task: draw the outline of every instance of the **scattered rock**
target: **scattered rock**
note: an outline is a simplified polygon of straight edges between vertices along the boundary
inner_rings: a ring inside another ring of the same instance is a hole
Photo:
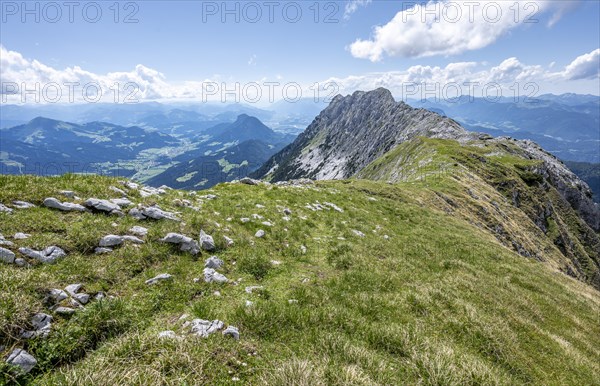
[[[135,235],[143,237],[147,235],[148,231],[148,229],[144,227],[138,226],[133,226],[133,227],[129,229],[129,233],[135,234]]]
[[[157,220],[166,219],[177,221],[181,220],[173,213],[165,211],[156,206],[150,206],[152,207],[143,208],[141,212],[145,217]]]
[[[234,245],[234,243],[233,239],[232,239],[227,236],[223,236],[227,247],[230,247]]]
[[[54,310],[55,313],[66,316],[74,314],[76,311],[74,308],[60,306],[55,309]]]
[[[245,177],[239,180],[239,182],[243,184],[250,185],[257,185],[261,182],[258,180],[257,180],[247,177]]]
[[[298,302],[298,300],[294,299],[289,299],[288,302],[288,304],[297,304]]]
[[[82,286],[81,282],[76,284],[72,284],[65,287],[65,291],[70,295],[72,296],[76,294],[81,290]]]
[[[58,259],[66,256],[66,252],[60,248],[56,246],[50,246],[41,251],[37,251],[29,248],[19,248],[19,252],[26,256],[37,260],[43,263],[50,264],[54,263]]]
[[[343,209],[332,203],[328,202],[324,202],[324,205],[326,205],[339,212],[342,213],[344,212]]]
[[[129,216],[130,216],[137,220],[145,220],[146,218],[146,217],[142,212],[142,211],[136,208],[133,208],[128,212]]]
[[[212,237],[204,232],[202,229],[200,232],[200,244],[201,248],[207,251],[212,251],[216,249],[216,246],[214,241]]]
[[[37,313],[39,314],[35,314],[32,318],[31,323],[35,330],[40,330],[45,328],[51,324],[53,320],[52,316],[49,315],[44,313]]]
[[[386,240],[390,239],[388,238],[390,237],[386,234],[387,235],[383,235],[383,238]]]
[[[250,218],[242,218],[239,220],[243,223],[247,223],[251,221]]]
[[[13,209],[8,207],[3,204],[0,203],[0,212],[9,213],[9,214],[13,212]]]
[[[109,188],[110,190],[123,196],[123,197],[127,196],[126,192],[121,189],[114,186],[110,186]]]
[[[245,292],[249,294],[252,294],[254,290],[261,290],[265,288],[262,286],[248,286],[245,288]]]
[[[139,184],[135,183],[131,181],[121,181],[121,185],[122,184],[127,188],[131,190],[135,190],[139,189]]]
[[[35,207],[35,205],[29,202],[16,200],[12,202],[14,207],[17,209],[27,209]]]
[[[247,307],[251,307],[253,304],[253,302],[249,300],[246,300],[245,302],[245,306]]]
[[[78,204],[66,202],[61,202],[55,198],[51,197],[47,198],[43,201],[43,205],[49,208],[56,209],[63,211],[78,211],[83,212],[87,210],[84,206]]]
[[[11,251],[7,249],[0,247],[0,261],[2,261],[6,263],[11,264],[15,262],[15,254]]]
[[[286,208],[283,210],[284,214],[288,216],[292,214],[292,211],[288,208]]]
[[[256,204],[255,207],[261,209],[265,208],[265,206],[261,204]]]
[[[267,227],[272,227],[273,225],[272,223],[268,221],[264,221],[263,223],[262,221],[262,225],[269,226]]]
[[[68,298],[68,294],[64,291],[60,289],[51,289],[48,294],[48,299],[52,301],[55,304],[57,304],[64,300]]]
[[[237,328],[233,326],[228,326],[223,332],[222,334],[225,336],[230,336],[234,338],[235,340],[239,340],[239,332]]]
[[[195,319],[191,321],[191,333],[192,333],[205,338],[214,333],[220,330],[224,327],[224,323],[219,320],[215,320],[211,321],[200,319]]]
[[[104,247],[96,247],[94,251],[95,254],[104,254],[113,252],[113,249]]]
[[[117,246],[123,243],[123,241],[124,241],[122,236],[114,235],[109,235],[102,237],[102,238],[99,242],[99,246],[102,247],[106,247]]]
[[[356,236],[361,237],[365,237],[365,234],[362,232],[358,230],[354,230],[354,228],[352,231]]]
[[[107,200],[100,199],[94,198],[90,198],[84,202],[84,205],[89,208],[93,209],[97,211],[113,214],[122,214],[120,206]]]
[[[90,296],[87,294],[82,293],[80,294],[74,294],[72,295],[73,299],[74,299],[81,304],[85,305],[86,304],[89,302]]]
[[[203,270],[204,278],[205,282],[209,283],[213,282],[218,283],[224,283],[228,282],[228,279],[223,275],[215,271],[214,269],[210,268],[206,268]]]
[[[129,241],[136,244],[143,244],[144,241],[134,236],[124,235],[126,236],[112,235],[107,235],[102,238],[99,242],[99,247],[111,247],[121,245],[124,241]]]
[[[159,240],[162,242],[176,244],[180,246],[180,250],[182,251],[191,253],[193,255],[200,253],[200,249],[197,242],[191,238],[181,234],[175,233],[169,233],[162,239]]]
[[[265,235],[266,234],[264,230],[259,230],[255,233],[255,237],[260,238],[264,237]]]
[[[207,268],[218,269],[223,266],[224,262],[216,256],[212,256],[205,260],[205,267]]]
[[[6,362],[13,365],[20,367],[22,372],[28,373],[34,368],[37,363],[37,360],[27,352],[24,350],[18,348],[13,350],[7,359]]]
[[[172,275],[165,273],[158,275],[155,277],[146,281],[145,283],[149,285],[152,285],[157,283],[161,281],[170,280],[172,277]]]
[[[47,337],[51,330],[51,324],[53,320],[52,316],[44,313],[38,313],[32,317],[31,322],[34,329],[33,331],[25,331],[20,335],[24,339],[30,339],[36,337],[40,337],[44,338]]]
[[[13,239],[17,240],[26,239],[32,236],[29,234],[24,233],[20,232],[18,232],[14,234]]]
[[[176,339],[177,337],[176,333],[174,331],[170,330],[165,330],[167,331],[163,331],[158,334],[158,338],[163,339]]]
[[[302,245],[301,244],[300,249],[302,254],[306,254],[307,250],[306,246]]]
[[[111,199],[110,202],[117,205],[121,208],[127,207],[133,205],[132,201],[128,200],[130,199],[122,198],[117,198],[115,199]]]
[[[270,261],[272,265],[277,266],[281,265],[283,263],[280,261],[276,260],[272,260]]]
[[[221,297],[221,295],[220,291],[215,291],[214,290],[213,295],[217,297]]]
[[[25,259],[20,258],[16,258],[13,263],[19,267],[24,267],[28,265],[28,264]]]

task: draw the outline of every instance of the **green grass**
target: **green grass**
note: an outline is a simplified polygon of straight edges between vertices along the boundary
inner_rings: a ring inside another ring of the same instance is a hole
[[[0,383],[44,385],[69,384],[98,385],[227,385],[231,384],[282,385],[526,385],[599,385],[600,293],[588,285],[560,273],[555,266],[522,257],[502,245],[491,232],[439,207],[436,192],[449,192],[461,184],[442,180],[434,187],[408,182],[393,184],[357,180],[320,183],[304,188],[292,188],[223,184],[209,191],[219,198],[202,202],[187,192],[172,191],[145,199],[132,195],[134,202],[157,203],[165,210],[180,211],[183,222],[160,221],[139,223],[132,219],[84,213],[62,213],[41,207],[0,215],[0,231],[6,238],[19,231],[33,234],[31,239],[15,241],[16,245],[40,248],[56,243],[70,254],[55,265],[34,264],[30,269],[0,264],[0,345],[6,346],[3,357],[14,347],[24,348],[39,360],[31,374],[18,377],[0,361]],[[119,184],[115,179],[71,175],[54,178],[0,176],[0,203],[22,198],[37,203],[63,189],[73,190],[81,197],[117,197],[107,186]],[[87,293],[106,292],[114,298],[92,303],[69,319],[58,316],[48,339],[20,340],[17,334],[34,313],[47,310],[43,302],[46,290],[81,281]],[[192,279],[202,277],[203,261],[213,253],[196,258],[156,241],[170,231],[197,237],[201,228],[214,237],[218,248],[215,254],[226,262],[222,271],[230,280],[241,280],[239,285],[195,283]],[[219,319],[240,329],[240,342],[216,334],[204,339],[188,336],[179,340],[158,340],[158,332],[169,329],[186,336],[179,317],[185,313],[192,318]],[[126,245],[105,256],[92,254],[99,238],[108,233],[123,234],[136,223],[151,229],[143,246]],[[313,211],[304,207],[307,203],[332,202],[345,209],[343,214],[333,210]],[[148,287],[143,281],[165,271],[173,275],[173,280]],[[173,206],[175,199],[187,198],[202,207],[200,211]],[[256,213],[265,217],[242,225],[239,219]],[[247,295],[245,286],[260,285],[265,289]],[[284,206],[293,210],[290,222],[282,220]],[[235,240],[235,246],[225,249],[224,234]],[[253,237],[259,228],[268,232],[262,240]],[[259,223],[266,219],[276,224],[271,228]],[[352,230],[364,232],[365,238],[356,237]]]

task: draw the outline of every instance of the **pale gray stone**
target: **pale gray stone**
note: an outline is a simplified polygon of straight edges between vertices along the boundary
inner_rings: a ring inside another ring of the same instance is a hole
[[[235,340],[239,340],[239,331],[236,327],[232,326],[229,326],[221,333],[225,336],[230,336],[234,338]]]
[[[191,321],[191,333],[195,334],[201,337],[207,337],[212,334],[220,330],[224,327],[224,323],[219,320],[214,320],[212,321],[200,319],[195,319]]]
[[[228,279],[223,275],[215,271],[214,269],[210,268],[204,268],[203,273],[205,282],[209,283],[213,282],[218,283],[224,283],[228,282]]]
[[[35,205],[29,202],[17,200],[16,200],[12,202],[14,207],[17,209],[27,209],[35,207]]]
[[[37,361],[34,357],[24,350],[18,348],[13,350],[7,359],[6,362],[12,365],[17,366],[21,368],[22,372],[28,373],[34,368],[37,363]]]
[[[55,198],[51,197],[47,198],[43,201],[43,205],[49,208],[56,209],[63,211],[78,211],[83,212],[87,210],[84,206],[78,204],[66,202],[61,202]]]
[[[216,256],[212,256],[205,260],[205,267],[207,268],[218,269],[223,266],[224,262]]]
[[[15,261],[15,254],[11,251],[5,248],[0,247],[0,261],[10,264],[14,263]]]
[[[212,237],[204,232],[202,229],[200,232],[200,244],[201,248],[207,251],[212,251],[216,249],[216,246],[214,241]]]
[[[170,280],[172,277],[172,275],[165,273],[161,274],[160,274],[151,279],[147,280],[146,281],[145,283],[149,285],[152,285],[157,283],[161,281]]]

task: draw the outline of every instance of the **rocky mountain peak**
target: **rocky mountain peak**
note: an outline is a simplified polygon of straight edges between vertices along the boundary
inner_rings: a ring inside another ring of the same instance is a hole
[[[413,108],[402,102],[396,102],[389,90],[382,88],[367,92],[358,91],[346,96],[337,95],[327,108],[322,111],[296,141],[274,157],[257,172],[259,177],[269,175],[274,180],[285,180],[302,176],[320,179],[341,179],[348,178],[374,160],[399,144],[413,137],[420,136],[461,140],[473,137],[454,121],[427,110]]]

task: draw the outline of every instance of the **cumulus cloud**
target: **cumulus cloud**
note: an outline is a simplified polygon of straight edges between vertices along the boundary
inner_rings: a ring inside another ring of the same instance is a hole
[[[598,79],[600,48],[590,53],[578,57],[561,71],[552,73],[551,66],[545,67],[540,65],[523,63],[514,57],[508,58],[495,65],[475,62],[457,62],[442,66],[434,66],[414,65],[402,71],[377,72],[340,78],[336,77],[330,78],[321,83],[333,83],[338,87],[340,93],[350,93],[357,90],[369,90],[381,87],[387,88],[402,99],[409,98],[422,99],[434,97],[441,98],[453,98],[459,94],[480,97],[508,96],[506,97],[525,96],[532,97],[544,93],[544,86],[564,86],[577,79]]]
[[[350,19],[351,15],[355,13],[360,7],[362,7],[366,6],[372,2],[372,0],[352,0],[348,2],[347,2],[345,6],[343,18],[346,20]]]
[[[140,64],[131,71],[127,72],[113,72],[105,74],[96,74],[85,70],[78,66],[70,67],[60,70],[53,68],[38,61],[26,59],[18,52],[9,50],[0,45],[0,77],[2,81],[1,93],[8,94],[19,94],[26,90],[37,90],[38,94],[50,100],[54,100],[56,93],[62,93],[61,100],[74,101],[84,99],[84,95],[90,100],[96,101],[96,96],[112,101],[118,98],[119,103],[129,96],[131,101],[145,99],[168,98],[174,96],[171,86],[167,83],[164,74]]]
[[[96,74],[76,66],[59,70],[38,61],[25,58],[18,52],[9,50],[0,45],[0,70],[2,103],[41,103],[48,102],[47,98],[38,102],[23,90],[44,89],[50,84],[66,85],[77,84],[72,91],[75,96],[72,100],[63,95],[61,99],[52,103],[69,102],[105,102],[118,103],[164,99],[190,99],[204,101],[219,101],[255,103],[261,102],[266,103],[288,97],[293,100],[298,96],[315,97],[314,83],[300,84],[289,80],[285,82],[278,78],[272,79],[263,78],[250,82],[239,82],[214,76],[210,78],[174,83],[169,82],[163,73],[140,64],[130,71],[112,72],[104,74]],[[558,85],[568,90],[570,84],[585,82],[591,88],[598,87],[600,48],[576,58],[561,70],[549,66],[523,63],[513,56],[495,64],[483,62],[454,62],[443,66],[415,65],[401,71],[370,73],[338,78],[333,77],[317,83],[320,99],[329,98],[341,93],[386,87],[396,95],[411,97],[432,96],[450,97],[457,93],[464,95],[480,94],[489,90],[511,96],[516,93],[530,95],[532,91],[544,93],[542,85]],[[85,99],[87,84],[93,84],[92,95],[97,87],[104,98],[96,100],[93,96]],[[115,91],[119,92],[118,101],[115,97]]]
[[[590,79],[598,78],[600,74],[600,48],[589,53],[579,56],[566,67],[563,73],[564,77],[569,80]]]
[[[368,59],[374,62],[379,61],[385,56],[417,57],[428,57],[438,55],[455,55],[467,51],[480,49],[493,43],[499,38],[518,26],[536,24],[541,13],[553,12],[551,24],[555,23],[572,5],[571,2],[540,0],[497,1],[483,0],[477,2],[469,1],[442,0],[419,4],[409,3],[384,26],[376,26],[371,39],[358,39],[348,47],[354,57]]]

